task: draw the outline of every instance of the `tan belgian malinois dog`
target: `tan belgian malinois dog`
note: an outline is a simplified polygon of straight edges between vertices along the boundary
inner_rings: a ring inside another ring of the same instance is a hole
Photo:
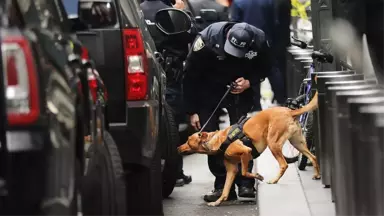
[[[277,183],[283,175],[288,167],[287,161],[285,159],[282,152],[282,148],[287,139],[299,151],[308,158],[313,164],[315,173],[312,179],[320,179],[320,172],[316,157],[308,150],[305,137],[302,132],[302,129],[296,118],[302,114],[317,109],[318,94],[317,91],[310,103],[299,109],[294,110],[284,107],[275,107],[264,110],[249,119],[243,126],[243,133],[251,140],[253,145],[260,154],[268,147],[278,162],[280,167],[277,177],[267,183],[273,184]],[[221,196],[216,202],[208,203],[209,206],[217,206],[227,199],[231,187],[238,171],[238,163],[242,164],[242,175],[250,178],[263,179],[261,175],[248,172],[248,162],[253,159],[251,154],[252,149],[244,144],[239,139],[230,144],[224,153],[224,163],[227,171],[226,180],[223,192]],[[231,127],[225,129],[213,132],[206,132],[196,133],[190,136],[185,144],[181,145],[178,149],[179,153],[189,152],[193,152],[212,155],[218,153],[222,143],[226,140]]]

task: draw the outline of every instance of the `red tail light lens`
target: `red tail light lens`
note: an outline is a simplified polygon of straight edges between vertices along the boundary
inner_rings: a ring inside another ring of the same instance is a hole
[[[35,68],[35,64],[29,43],[23,36],[7,36],[1,41],[2,45],[2,57],[5,80],[8,124],[11,125],[24,125],[34,123],[38,118],[40,112],[39,99],[36,69]]]
[[[92,97],[93,101],[96,101],[97,97],[97,81],[95,75],[93,74],[92,69],[88,69],[88,83]]]
[[[84,60],[89,60],[89,53],[87,48],[83,47],[81,47],[82,51],[81,54],[81,58]]]
[[[148,83],[148,67],[147,58],[144,47],[144,43],[139,29],[124,29],[123,32],[125,57],[126,75],[126,100],[143,100],[147,99]]]

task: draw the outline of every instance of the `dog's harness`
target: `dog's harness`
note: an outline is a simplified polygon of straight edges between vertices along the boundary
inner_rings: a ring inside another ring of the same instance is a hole
[[[251,118],[249,117],[244,116],[239,119],[238,123],[234,124],[229,131],[228,135],[226,139],[221,145],[219,149],[223,154],[227,149],[231,143],[239,139],[239,140],[243,142],[243,144],[252,149],[252,153],[253,159],[254,159],[260,156],[260,154],[256,149],[253,144],[250,138],[246,136],[243,132],[243,127],[246,122]]]

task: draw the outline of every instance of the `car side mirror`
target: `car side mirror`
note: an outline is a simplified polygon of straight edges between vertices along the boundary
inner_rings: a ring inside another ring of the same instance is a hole
[[[190,16],[186,13],[184,11],[173,8],[168,8],[160,10],[155,14],[155,22],[158,29],[162,32],[167,35],[173,35],[183,33],[189,31],[192,27],[192,22]]]
[[[219,21],[219,15],[215,9],[201,9],[200,11],[200,15],[203,20],[207,22],[214,22]]]
[[[71,30],[72,32],[83,31],[89,30],[88,26],[83,22],[81,21],[77,15],[72,15],[68,16],[69,21],[71,25]]]

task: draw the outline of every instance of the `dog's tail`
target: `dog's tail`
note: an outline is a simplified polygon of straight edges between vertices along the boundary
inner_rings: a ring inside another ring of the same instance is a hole
[[[295,110],[291,110],[291,113],[292,117],[296,117],[303,114],[304,113],[309,112],[315,110],[318,106],[318,93],[317,90],[314,96],[310,102],[306,105],[299,109]]]

